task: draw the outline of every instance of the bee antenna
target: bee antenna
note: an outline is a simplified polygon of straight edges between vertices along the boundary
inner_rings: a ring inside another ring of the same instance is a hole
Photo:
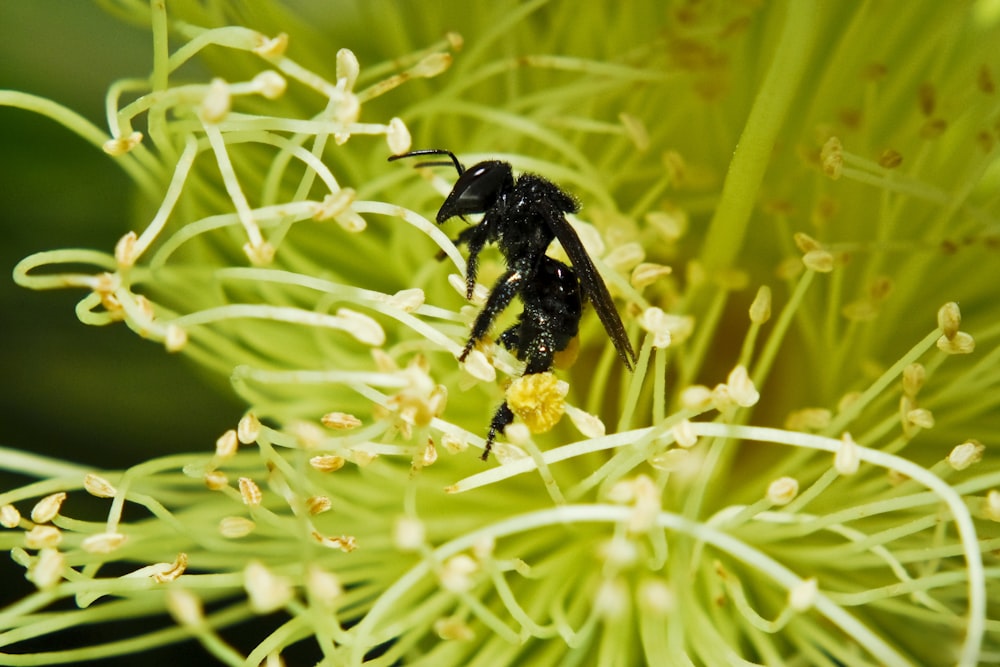
[[[455,155],[451,151],[444,149],[423,149],[396,155],[390,156],[387,161],[393,161],[404,158],[427,155],[447,155],[456,169],[460,177],[466,171]],[[433,166],[447,166],[449,162],[435,162],[422,162],[415,165],[416,167]]]

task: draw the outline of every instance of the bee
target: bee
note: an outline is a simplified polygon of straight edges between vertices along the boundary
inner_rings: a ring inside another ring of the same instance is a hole
[[[608,289],[565,215],[580,210],[575,199],[549,180],[529,172],[515,178],[511,164],[500,160],[485,160],[466,169],[450,150],[426,149],[393,156],[388,160],[434,155],[448,156],[449,161],[422,161],[415,166],[454,166],[459,177],[435,217],[439,225],[456,216],[483,214],[480,222],[461,231],[454,243],[467,246],[469,253],[466,270],[466,298],[472,300],[480,253],[487,243],[495,243],[506,263],[506,271],[496,280],[481,311],[477,315],[459,361],[464,361],[479,341],[486,336],[497,317],[518,297],[524,306],[515,324],[501,333],[496,340],[526,364],[524,375],[551,371],[555,354],[565,349],[578,333],[584,303],[591,302],[624,365],[631,371],[637,358]],[[514,420],[514,414],[505,400],[492,417],[482,458],[485,462],[496,438]],[[553,239],[558,239],[573,267],[545,255]]]

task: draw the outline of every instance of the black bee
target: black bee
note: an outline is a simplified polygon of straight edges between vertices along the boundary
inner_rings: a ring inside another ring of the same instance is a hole
[[[480,252],[487,243],[496,243],[508,267],[494,285],[484,306],[473,323],[471,334],[459,358],[462,362],[488,331],[496,318],[518,295],[524,307],[516,323],[499,335],[497,341],[526,363],[524,375],[551,371],[554,355],[565,348],[577,334],[584,301],[590,300],[625,366],[631,371],[636,356],[607,288],[573,228],[568,223],[564,214],[578,212],[578,202],[552,182],[531,173],[514,178],[511,163],[488,159],[466,170],[451,151],[429,148],[390,157],[390,161],[414,156],[447,155],[451,160],[422,162],[415,166],[455,166],[459,178],[436,215],[438,225],[457,215],[484,214],[480,222],[462,231],[454,243],[468,245],[469,253],[466,274],[467,299],[472,299]],[[514,415],[505,400],[492,418],[482,459],[486,460],[497,434],[513,421]],[[572,263],[572,268],[544,254],[554,238],[558,239]]]

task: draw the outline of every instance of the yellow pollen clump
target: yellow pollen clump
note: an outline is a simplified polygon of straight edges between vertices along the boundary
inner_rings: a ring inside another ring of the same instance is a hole
[[[551,373],[540,373],[523,376],[512,382],[505,396],[510,408],[528,427],[532,433],[545,433],[558,423],[565,410],[564,400],[568,390],[566,383],[560,381]]]

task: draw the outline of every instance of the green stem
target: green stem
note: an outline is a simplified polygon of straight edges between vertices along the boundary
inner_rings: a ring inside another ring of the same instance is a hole
[[[716,212],[710,224],[703,248],[702,261],[709,271],[730,266],[742,246],[751,212],[757,201],[757,193],[771,159],[776,138],[788,112],[790,103],[800,86],[808,60],[808,51],[818,30],[819,9],[814,2],[787,2],[785,21],[772,61],[752,107],[732,158]]]

